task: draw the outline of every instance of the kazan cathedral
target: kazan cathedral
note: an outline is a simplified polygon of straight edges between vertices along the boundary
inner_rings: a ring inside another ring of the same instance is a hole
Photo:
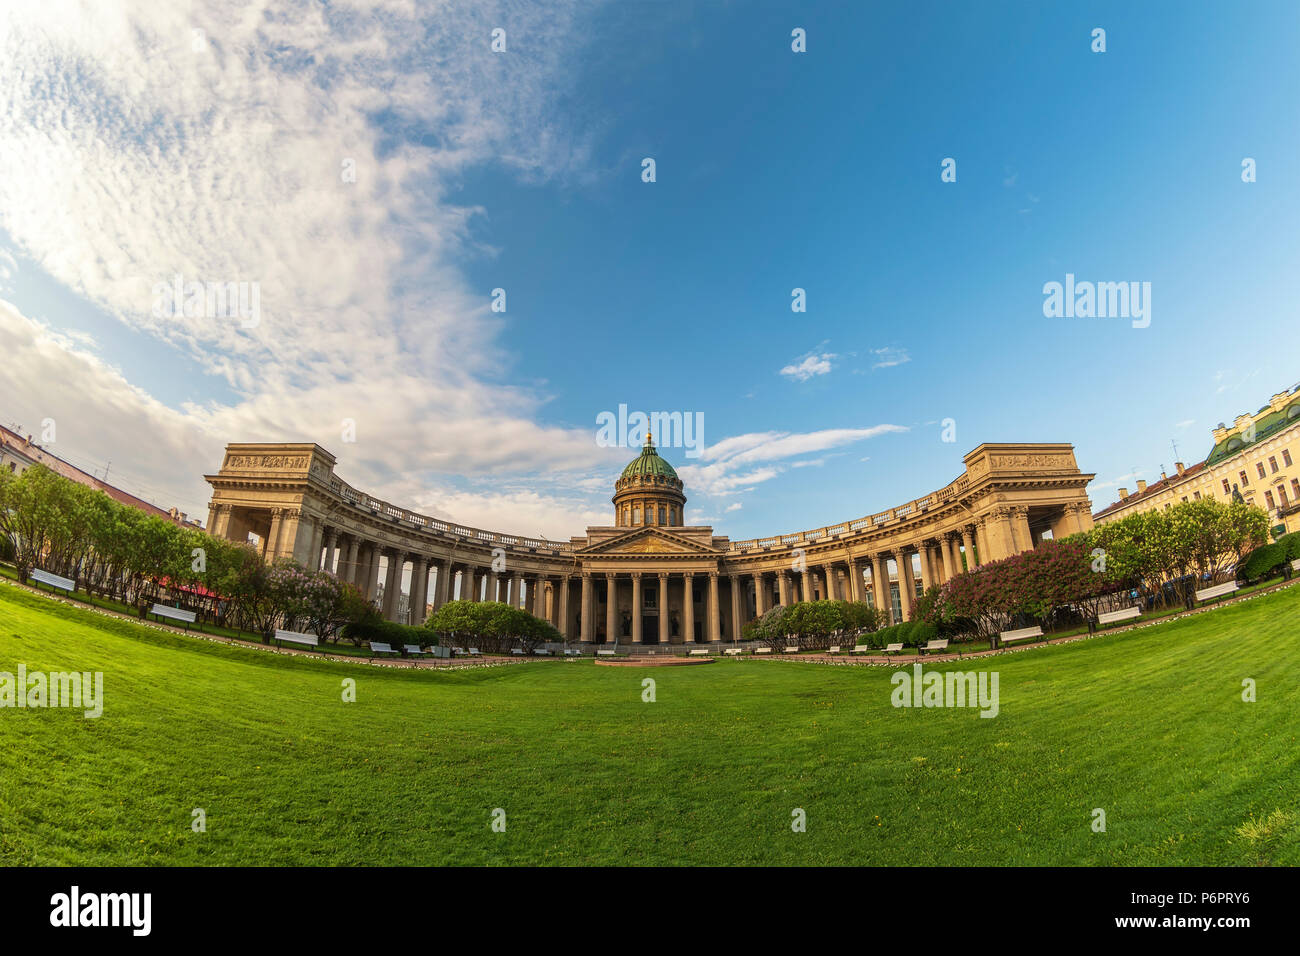
[[[553,623],[570,643],[638,646],[736,641],[748,621],[778,604],[829,599],[863,601],[885,610],[895,622],[907,619],[916,596],[968,568],[1033,548],[1046,537],[1061,537],[1093,526],[1086,488],[1093,475],[1080,472],[1070,444],[981,444],[963,457],[959,476],[894,507],[812,528],[734,542],[711,527],[684,525],[684,484],[648,435],[644,446],[614,483],[613,522],[562,541],[467,526],[421,514],[347,484],[335,471],[336,456],[315,443],[229,443],[218,472],[205,476],[213,490],[207,529],[216,536],[255,543],[268,561],[287,555],[307,566],[331,571],[356,584],[391,620],[418,622],[450,600],[507,601]]]

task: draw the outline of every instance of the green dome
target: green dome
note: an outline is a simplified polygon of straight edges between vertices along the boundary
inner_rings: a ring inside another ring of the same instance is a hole
[[[640,455],[626,466],[622,473],[621,478],[640,477],[659,477],[680,480],[673,467],[665,460],[659,456],[653,444],[651,435],[647,435],[646,443]]]

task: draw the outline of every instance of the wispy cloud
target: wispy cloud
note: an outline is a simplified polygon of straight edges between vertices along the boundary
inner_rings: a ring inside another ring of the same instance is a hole
[[[797,363],[788,365],[779,370],[779,374],[795,381],[803,382],[817,376],[829,374],[833,369],[832,360],[837,357],[832,353],[811,354],[804,357]]]
[[[910,355],[907,349],[895,347],[884,347],[871,350],[870,354],[876,358],[871,368],[875,369],[893,367],[907,363],[911,361]]]

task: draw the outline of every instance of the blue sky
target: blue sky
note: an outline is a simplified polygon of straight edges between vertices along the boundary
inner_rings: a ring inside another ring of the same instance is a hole
[[[0,275],[0,318],[19,358],[0,371],[0,418],[33,429],[47,416],[59,422],[59,450],[75,460],[113,463],[120,480],[204,515],[205,484],[226,440],[316,440],[339,456],[344,478],[398,503],[478,526],[564,537],[609,519],[611,482],[632,451],[595,446],[596,415],[620,407],[702,413],[706,447],[698,460],[664,448],[687,482],[688,516],[736,539],[814,527],[885,509],[944,485],[960,473],[962,456],[982,441],[1072,441],[1097,511],[1136,476],[1154,479],[1163,465],[1203,458],[1212,428],[1297,382],[1293,341],[1298,167],[1295,40],[1300,11],[1294,4],[815,4],[429,5],[356,3],[283,3],[263,21],[227,23],[218,4],[169,15],[130,2],[66,24],[48,4],[19,4],[3,18],[0,117]],[[179,270],[188,277],[260,281],[267,315],[256,329],[151,318],[148,288]],[[1065,278],[1151,283],[1150,327],[1119,318],[1044,318],[1042,287]],[[339,157],[357,159],[358,184],[339,184]],[[507,29],[507,52],[489,50],[492,27]],[[496,287],[508,294],[504,316],[487,311]],[[792,28],[807,30],[807,53],[790,51]],[[342,418],[358,422],[356,444],[339,439]],[[792,288],[806,289],[807,313],[790,311]],[[1258,182],[1241,182],[1242,158],[1256,159]],[[940,182],[943,158],[956,159],[957,182]],[[641,182],[642,158],[655,158],[657,182]],[[1093,28],[1106,29],[1106,53],[1091,51]],[[943,419],[956,421],[956,442],[940,441]]]

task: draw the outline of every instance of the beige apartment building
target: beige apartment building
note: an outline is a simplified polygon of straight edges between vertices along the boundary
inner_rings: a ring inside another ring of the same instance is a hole
[[[1231,500],[1234,491],[1239,491],[1243,500],[1264,510],[1276,535],[1300,529],[1300,384],[1288,391],[1277,393],[1256,413],[1239,415],[1230,427],[1221,422],[1213,431],[1214,445],[1205,460],[1187,468],[1182,462],[1175,463],[1175,475],[1161,474],[1160,479],[1150,484],[1140,479],[1133,494],[1126,488],[1119,488],[1119,500],[1092,516],[1095,523],[1112,521],[1137,512],[1169,507],[1178,502],[1208,498]]]

